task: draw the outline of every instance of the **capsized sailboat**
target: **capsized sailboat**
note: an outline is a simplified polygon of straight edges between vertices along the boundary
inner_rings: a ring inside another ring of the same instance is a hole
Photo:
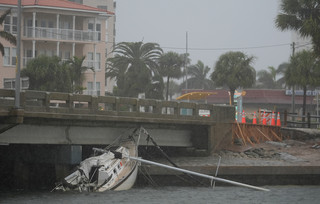
[[[78,169],[63,179],[63,181],[53,190],[71,190],[97,192],[102,192],[108,190],[128,190],[134,185],[137,175],[139,162],[138,162],[127,157],[122,157],[122,155],[128,155],[136,157],[138,156],[138,145],[141,133],[141,129],[136,129],[128,138],[120,139],[119,146],[114,146],[103,149],[97,148],[93,148],[95,156],[90,157],[81,162]]]

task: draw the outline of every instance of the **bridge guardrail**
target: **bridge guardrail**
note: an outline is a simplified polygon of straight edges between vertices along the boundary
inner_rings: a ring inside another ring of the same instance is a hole
[[[200,120],[226,122],[234,122],[229,120],[234,117],[234,106],[223,106],[208,104],[201,104],[184,102],[170,101],[164,101],[148,99],[127,98],[123,97],[101,96],[96,97],[94,96],[65,93],[37,91],[25,90],[27,91],[21,91],[20,101],[21,107],[25,112],[39,112],[67,114],[91,114],[117,116],[137,117],[152,118],[163,118],[185,120]],[[4,115],[3,111],[9,111],[14,108],[15,90],[0,89],[0,110]],[[206,117],[199,116],[199,110],[206,110],[210,111],[210,115]],[[182,110],[188,110],[185,115]]]

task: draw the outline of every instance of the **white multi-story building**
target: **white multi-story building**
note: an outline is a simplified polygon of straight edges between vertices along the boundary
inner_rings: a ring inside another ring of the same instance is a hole
[[[88,70],[84,73],[85,77],[83,86],[86,87],[85,93],[95,95],[105,95],[105,91],[112,91],[113,83],[106,83],[105,76],[105,63],[114,41],[114,23],[111,22],[114,17],[114,12],[99,7],[99,4],[90,6],[63,0],[22,0],[21,41],[21,68],[25,67],[28,61],[40,55],[54,56],[58,56],[63,60],[67,60],[75,56],[81,57],[86,56],[83,66],[94,67],[94,71]],[[12,45],[1,38],[1,42],[4,46],[5,50],[5,56],[0,57],[0,88],[14,88],[16,65],[16,46]],[[17,34],[17,0],[0,0],[0,14],[11,7],[11,14],[7,16],[3,26],[0,28],[13,34]],[[22,79],[22,88],[27,88],[28,84],[27,79]],[[112,10],[114,8],[112,3]]]
[[[107,29],[105,39],[107,39],[105,43],[106,43],[106,47],[105,58],[109,58],[113,56],[112,50],[114,46],[115,42],[116,31],[115,27],[116,17],[115,15],[111,15],[113,16],[109,16],[106,22],[105,28]],[[90,6],[109,11],[110,12],[115,13],[116,6],[116,2],[113,1],[115,0],[68,0],[70,1]],[[115,82],[113,79],[106,79],[105,90],[106,92],[111,93],[112,93]]]

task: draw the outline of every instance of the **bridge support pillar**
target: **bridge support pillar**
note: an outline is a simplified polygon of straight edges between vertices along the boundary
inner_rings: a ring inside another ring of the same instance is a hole
[[[213,153],[223,149],[231,145],[232,141],[232,124],[228,123],[217,123],[219,124],[209,126],[208,129],[208,151],[211,153]]]

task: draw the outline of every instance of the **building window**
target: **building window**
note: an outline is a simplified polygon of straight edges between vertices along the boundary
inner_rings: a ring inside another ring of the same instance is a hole
[[[16,64],[17,49],[15,47],[9,48],[11,47],[4,47],[4,53],[5,51],[3,58],[3,65],[6,66],[15,66]]]
[[[94,29],[94,24],[92,23],[88,23],[88,30],[93,31]]]
[[[17,16],[7,15],[4,22],[4,31],[14,34],[17,34],[17,17],[15,17]]]
[[[87,82],[87,93],[88,95],[92,95],[93,89],[93,82]]]
[[[101,24],[96,24],[96,29],[98,37],[98,41],[101,41]]]
[[[12,28],[11,26],[12,30],[11,32],[14,34],[17,34],[17,17],[13,16],[12,19]]]
[[[93,52],[88,52],[87,57],[87,67],[94,67]]]
[[[105,10],[109,9],[108,8],[108,7],[104,5],[98,5],[97,8]]]
[[[100,96],[100,88],[101,90],[100,86],[100,82],[96,82],[96,89],[95,91],[93,85],[94,83],[92,82],[87,82],[87,94],[90,95],[95,95]],[[95,92],[96,90],[96,94]]]
[[[95,68],[99,70],[101,69],[100,62],[101,64],[101,54],[100,53],[96,53],[96,59],[95,66],[96,64]]]
[[[4,89],[14,89],[15,87],[15,79],[6,79],[5,77],[4,82]]]
[[[5,51],[3,58],[3,65],[8,66],[10,66],[10,48],[8,47],[4,47],[4,53]]]
[[[16,64],[16,63],[17,57],[16,59],[17,55],[16,56],[17,52],[17,49],[16,48],[12,48],[11,60],[11,64],[15,66]]]
[[[5,89],[15,89],[15,78],[4,78],[4,84],[3,84]],[[24,77],[20,79],[21,88],[24,89],[28,89],[29,87],[29,79],[26,77]]]
[[[7,15],[4,22],[4,31],[9,32],[10,32],[11,22],[11,16],[9,15]]]
[[[79,3],[79,4],[83,4],[83,0],[70,0],[68,1]]]
[[[96,93],[97,91],[96,95],[99,96],[100,96],[100,82],[96,82]]]

